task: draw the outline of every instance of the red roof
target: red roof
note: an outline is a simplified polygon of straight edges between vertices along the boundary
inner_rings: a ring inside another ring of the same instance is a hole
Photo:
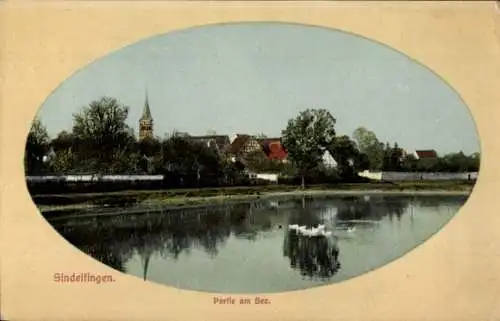
[[[272,160],[279,160],[281,161],[287,158],[287,153],[279,141],[273,141],[268,144],[268,158]]]
[[[437,154],[435,150],[417,150],[416,153],[419,158],[436,158],[437,156]]]
[[[240,152],[242,147],[246,144],[249,139],[255,139],[262,147],[268,158],[272,160],[279,160],[281,161],[286,159],[288,154],[281,144],[281,138],[256,138],[252,136],[244,134],[237,134],[236,138],[235,138],[230,147],[230,152],[235,155],[236,155]]]

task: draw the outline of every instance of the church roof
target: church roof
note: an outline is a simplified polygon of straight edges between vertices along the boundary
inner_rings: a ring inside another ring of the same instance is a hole
[[[149,105],[148,98],[147,94],[146,93],[145,103],[142,116],[141,115],[141,120],[146,120],[144,119],[151,120],[152,120],[152,117]]]

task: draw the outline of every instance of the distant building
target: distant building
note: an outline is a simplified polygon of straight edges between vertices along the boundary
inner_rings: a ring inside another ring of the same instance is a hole
[[[326,150],[323,155],[322,158],[323,163],[325,167],[330,168],[336,168],[338,164],[337,163],[336,161],[329,151]]]
[[[436,151],[434,150],[416,150],[414,154],[415,158],[420,159],[436,159],[438,156]]]
[[[231,143],[228,150],[229,154],[235,159],[238,158],[242,158],[246,157],[249,153],[258,151],[262,151],[262,146],[259,141],[259,140],[252,136],[244,134],[236,134],[236,136]]]
[[[215,149],[219,153],[226,153],[231,145],[230,140],[228,135],[207,135],[203,136],[189,136],[190,139],[200,142],[206,145],[207,147]]]
[[[145,138],[152,138],[154,137],[153,130],[153,120],[150,109],[148,99],[147,93],[146,92],[145,102],[143,110],[143,113],[139,121],[139,140],[141,140]]]
[[[262,139],[259,139],[259,143],[260,143],[268,159],[283,162],[287,162],[287,158],[288,154],[284,147],[281,143],[281,138],[266,138]]]

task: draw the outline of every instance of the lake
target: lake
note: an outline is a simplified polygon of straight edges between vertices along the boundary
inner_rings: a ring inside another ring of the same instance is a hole
[[[343,281],[382,266],[410,251],[440,230],[457,212],[467,199],[468,195],[411,196],[358,195],[298,198],[280,198],[240,203],[175,210],[140,206],[87,210],[85,214],[105,212],[120,214],[64,218],[50,223],[69,242],[89,255],[113,268],[146,280],[183,289],[222,293],[269,293],[296,290]],[[325,235],[305,235],[293,229],[294,224],[308,228],[324,225]]]

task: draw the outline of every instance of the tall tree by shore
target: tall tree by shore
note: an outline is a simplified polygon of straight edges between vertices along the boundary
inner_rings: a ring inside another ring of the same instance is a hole
[[[322,158],[326,150],[334,144],[336,135],[335,128],[336,120],[327,109],[308,109],[299,113],[297,117],[289,120],[286,128],[282,132],[282,143],[288,153],[289,157],[296,167],[301,177],[301,183],[303,189],[305,186],[305,177],[322,162]]]
[[[354,140],[357,142],[359,149],[362,153],[366,154],[370,165],[368,169],[376,171],[382,170],[384,157],[384,144],[379,141],[375,133],[371,131],[364,127],[359,127],[354,131],[353,136]]]
[[[129,158],[135,142],[135,137],[132,130],[126,123],[129,108],[118,101],[117,99],[109,97],[103,97],[99,100],[93,101],[87,106],[83,107],[81,111],[73,115],[74,119],[73,134],[77,142],[78,147],[76,151],[80,160],[85,159],[85,167],[92,171],[103,172],[126,171],[131,162]]]

